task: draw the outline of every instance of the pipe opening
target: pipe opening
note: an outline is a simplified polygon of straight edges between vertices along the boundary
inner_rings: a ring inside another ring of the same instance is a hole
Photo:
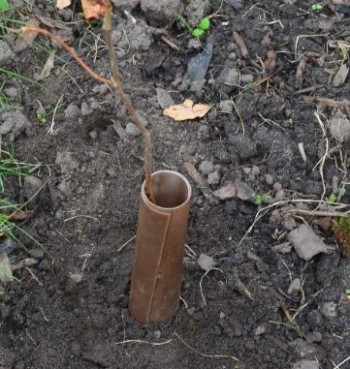
[[[186,178],[180,174],[176,172],[163,170],[165,171],[154,172],[152,176],[153,191],[157,206],[165,208],[174,208],[179,206],[185,203],[189,198],[191,194],[190,186]]]

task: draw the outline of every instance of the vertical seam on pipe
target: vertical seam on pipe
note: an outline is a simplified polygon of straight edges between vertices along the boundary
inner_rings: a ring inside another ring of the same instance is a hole
[[[159,258],[157,263],[157,267],[156,271],[155,278],[152,289],[151,295],[150,302],[147,313],[147,323],[149,320],[150,313],[153,305],[153,298],[157,283],[159,270],[163,254],[165,246],[165,242],[167,238],[168,231],[170,222],[171,214],[167,213],[165,214],[168,215],[167,220],[165,236],[164,236],[161,250]]]

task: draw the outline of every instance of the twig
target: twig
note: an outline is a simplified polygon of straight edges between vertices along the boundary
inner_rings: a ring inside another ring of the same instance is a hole
[[[181,342],[184,345],[193,352],[201,356],[206,358],[223,359],[230,359],[236,362],[240,362],[241,361],[237,358],[233,356],[229,355],[218,354],[214,354],[212,355],[203,353],[199,351],[191,346],[185,341],[175,332],[174,331],[174,336],[176,336]]]
[[[81,67],[93,78],[99,82],[108,86],[116,96],[118,96],[126,108],[133,121],[138,127],[143,135],[145,146],[144,160],[145,174],[145,192],[152,202],[156,202],[154,200],[152,185],[152,150],[151,135],[144,122],[134,107],[131,101],[125,93],[122,87],[120,75],[114,47],[112,41],[111,34],[112,6],[110,0],[105,0],[107,8],[103,25],[103,29],[109,53],[111,65],[112,79],[110,80],[93,71],[76,53],[74,49],[58,37],[49,31],[45,29],[34,27],[22,27],[19,29],[11,29],[10,31],[14,33],[37,33],[49,37],[72,56]]]
[[[153,194],[152,181],[152,146],[150,133],[141,117],[134,107],[133,104],[122,88],[121,79],[115,50],[112,39],[112,5],[110,0],[104,0],[107,7],[103,23],[103,31],[108,50],[111,66],[113,85],[108,84],[115,92],[125,106],[129,114],[134,122],[140,130],[143,136],[145,144],[144,158],[145,174],[145,190],[146,194],[153,203],[155,203],[155,199]]]
[[[198,186],[206,199],[208,200],[212,200],[213,198],[211,191],[208,187],[207,183],[205,181],[201,175],[194,166],[194,165],[188,162],[184,163],[184,168],[188,174]]]
[[[151,342],[143,340],[130,339],[128,340],[124,340],[120,342],[116,342],[115,345],[122,345],[128,343],[139,343],[146,344],[154,346],[160,346],[165,345],[173,341],[173,339],[169,339],[165,341],[161,342]]]
[[[326,194],[326,186],[324,176],[324,167],[329,151],[329,141],[324,124],[321,119],[318,111],[314,113],[321,128],[322,132],[322,137],[325,141],[326,145],[326,148],[325,153],[321,159],[320,162],[319,170],[322,182],[323,190],[321,198],[321,201],[323,201]]]
[[[117,249],[117,253],[121,252],[122,250],[136,238],[136,235],[135,235],[123,244]]]
[[[340,363],[333,368],[334,369],[338,369],[343,365],[350,360],[350,356],[345,359]]]
[[[219,271],[224,274],[224,273],[221,269],[217,268],[212,268],[208,270],[202,275],[202,276],[199,283],[200,294],[203,302],[204,306],[207,306],[207,302],[204,295],[202,285],[202,283],[204,279],[210,272],[215,270],[218,271]]]

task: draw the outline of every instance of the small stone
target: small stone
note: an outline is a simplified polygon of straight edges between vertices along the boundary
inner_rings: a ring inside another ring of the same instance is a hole
[[[293,365],[292,369],[319,369],[320,367],[318,362],[317,361],[305,360],[300,360]]]
[[[221,312],[220,311],[219,317],[220,319],[224,319],[225,317],[225,313]]]
[[[250,74],[242,74],[241,77],[241,84],[244,85],[251,83],[254,81],[254,76]]]
[[[254,334],[255,336],[259,336],[266,333],[267,330],[265,325],[263,324],[260,325],[255,329]]]
[[[89,132],[89,136],[92,140],[96,140],[98,136],[97,132],[94,130]]]
[[[301,284],[301,280],[299,278],[295,278],[291,283],[289,287],[287,292],[289,295],[293,295],[298,293],[300,292],[302,287]]]
[[[42,180],[34,176],[27,176],[24,178],[23,185],[21,191],[21,195],[24,199],[26,201],[30,199],[36,194],[37,194],[43,184]]]
[[[157,97],[158,103],[162,109],[164,109],[174,104],[174,101],[170,95],[167,91],[161,88],[156,88]]]
[[[337,317],[337,304],[334,302],[324,302],[326,303],[322,303],[320,307],[320,310],[323,316],[324,316],[327,318],[333,318]]]
[[[114,166],[112,166],[108,168],[107,171],[107,175],[111,177],[112,178],[116,177],[117,173],[117,172]]]
[[[264,177],[267,184],[272,185],[274,183],[274,179],[272,175],[268,174],[267,173]]]
[[[42,259],[44,256],[44,251],[40,248],[34,248],[30,250],[29,249],[29,254],[34,258],[38,259]]]
[[[40,270],[45,271],[46,271],[50,270],[52,266],[51,262],[46,259],[43,259],[39,264],[37,268]]]
[[[240,199],[245,201],[249,200],[253,200],[255,198],[256,194],[246,183],[240,181],[236,181],[235,184],[236,189],[237,193],[236,196]]]
[[[18,110],[14,110],[12,111],[8,111],[3,113],[1,118],[3,122],[0,126],[0,134],[6,134],[10,132],[16,137],[17,136],[25,129],[25,127],[29,126],[29,123],[26,117]]]
[[[199,165],[198,169],[202,175],[207,175],[213,172],[214,170],[214,166],[213,162],[209,161],[202,161]]]
[[[219,104],[219,110],[223,113],[227,114],[231,114],[233,111],[233,104],[232,100],[222,100]]]
[[[217,82],[220,86],[222,85],[226,86],[228,90],[232,90],[233,89],[239,84],[240,74],[237,68],[230,66],[225,66],[218,78]]]
[[[300,359],[311,360],[316,357],[317,357],[319,361],[322,361],[326,355],[326,353],[323,347],[319,345],[312,343],[307,342],[306,340],[298,339],[294,342],[295,344],[295,352],[296,356],[300,358]]]
[[[9,88],[5,88],[4,91],[5,95],[10,98],[16,98],[18,96],[18,92],[19,93],[17,88],[13,87],[7,87]]]
[[[208,177],[207,181],[209,185],[213,185],[218,184],[220,180],[220,176],[218,171],[216,171],[214,172],[209,174]]]
[[[0,41],[0,63],[2,63],[8,61],[8,60],[13,58],[15,54],[13,52],[7,42],[3,41]]]
[[[213,192],[213,195],[221,200],[225,200],[230,199],[236,196],[237,192],[236,186],[232,183],[230,183]]]
[[[183,10],[183,6],[180,0],[160,0],[156,1],[152,0],[141,0],[141,9],[146,18],[148,24],[155,27],[170,27],[174,23],[176,19],[176,15],[180,14],[181,16]]]
[[[257,151],[256,143],[249,137],[245,135],[241,134],[236,134],[238,135],[230,135],[228,136],[229,150],[234,152],[235,153],[243,160],[249,159],[250,158],[256,155]]]
[[[79,108],[74,104],[72,103],[65,109],[64,114],[65,118],[68,119],[74,119],[80,116],[81,112]]]
[[[160,330],[156,330],[153,334],[154,334],[155,339],[160,339],[161,337],[161,331]]]
[[[81,105],[81,113],[83,116],[87,116],[91,114],[93,111],[93,109],[85,102],[84,101]]]
[[[128,123],[126,126],[125,131],[126,135],[131,138],[134,138],[140,135],[141,133],[141,132],[137,126],[133,123]]]
[[[83,279],[83,275],[79,273],[75,274],[74,273],[70,273],[69,276],[72,281],[76,283],[80,283]]]
[[[205,271],[207,271],[215,267],[216,264],[213,258],[205,254],[200,254],[199,258],[197,260],[198,265]]]
[[[319,253],[323,253],[328,252],[328,248],[320,238],[313,230],[309,225],[303,224],[297,228],[290,232],[288,236],[288,239],[294,247],[299,257],[307,261]]]
[[[193,316],[194,312],[195,314],[195,309],[193,308],[188,308],[186,311],[189,316]]]
[[[306,338],[309,343],[317,342],[318,343],[322,341],[322,334],[319,332],[307,332],[305,335]]]
[[[283,187],[282,186],[280,183],[277,182],[273,184],[273,186],[274,190],[278,191],[282,190]]]

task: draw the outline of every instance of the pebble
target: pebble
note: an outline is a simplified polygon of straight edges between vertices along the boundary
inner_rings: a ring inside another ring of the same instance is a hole
[[[274,190],[278,191],[282,190],[283,187],[281,186],[283,185],[277,182],[273,184],[273,186]]]
[[[232,100],[221,100],[219,104],[219,110],[223,113],[227,114],[231,114],[233,111],[233,105]]]
[[[243,85],[251,83],[254,81],[254,76],[250,74],[242,74],[241,77],[241,84]]]
[[[142,12],[146,18],[148,24],[155,27],[165,27],[170,28],[176,19],[176,15],[181,15],[183,11],[183,6],[181,0],[160,0],[156,1],[152,0],[141,0],[141,8]]]
[[[302,287],[301,284],[301,280],[299,278],[295,278],[291,283],[288,289],[287,293],[290,295],[296,294],[300,292]]]
[[[94,130],[89,132],[89,136],[92,140],[96,140],[98,136],[97,132]]]
[[[217,171],[210,173],[208,176],[208,177],[207,181],[209,185],[213,185],[218,184],[220,180],[220,176],[218,171]]]
[[[134,138],[140,135],[141,133],[141,132],[137,126],[133,123],[128,123],[126,126],[125,131],[126,135],[131,138]]]
[[[333,318],[337,317],[337,304],[334,302],[325,302],[321,304],[320,309],[321,312],[324,317],[329,318]]]
[[[327,246],[321,239],[313,230],[309,225],[303,224],[289,233],[288,238],[289,242],[292,244],[299,257],[307,261],[311,259],[316,255],[320,253],[327,252],[328,250]]]
[[[315,356],[320,360],[318,361],[322,361],[326,355],[326,353],[322,346],[320,346],[316,344],[307,342],[307,341],[301,339],[297,339],[294,343],[295,343],[295,355],[301,359],[312,360]]]
[[[7,42],[3,41],[0,41],[0,63],[2,63],[8,61],[8,60],[13,58],[15,54],[13,52]]]
[[[240,181],[236,181],[235,184],[236,189],[237,193],[236,196],[240,199],[245,201],[249,200],[253,200],[255,198],[256,194],[251,188],[250,186],[245,183]]]
[[[255,329],[254,334],[255,336],[259,336],[266,333],[267,329],[266,330],[266,325],[262,324],[260,325]]]
[[[9,88],[5,88],[4,91],[5,95],[10,98],[14,98],[18,96],[19,91],[14,87],[7,87]]]
[[[214,170],[214,163],[210,161],[202,161],[199,165],[198,169],[202,175],[207,175],[213,172]]]
[[[162,109],[164,109],[174,104],[174,101],[170,95],[167,91],[161,88],[156,88],[157,97],[158,103]]]
[[[68,119],[74,119],[80,116],[81,112],[80,109],[74,104],[72,103],[65,109],[64,114],[65,118]]]
[[[5,112],[1,115],[1,120],[2,118],[3,122],[0,126],[0,134],[2,135],[7,134],[11,132],[15,136],[19,135],[25,128],[25,127],[29,126],[29,123],[26,117],[18,110],[13,110]]]
[[[264,177],[267,184],[272,185],[274,183],[274,179],[272,175],[268,174],[267,175],[266,173]]]
[[[208,69],[210,61],[211,61],[213,50],[213,44],[209,43],[205,46],[205,47],[203,51],[195,56],[189,60],[187,71],[189,78],[191,82],[198,81],[200,81],[204,79]]]
[[[93,111],[93,109],[85,102],[84,101],[81,105],[81,114],[84,116],[90,115]]]
[[[215,267],[216,263],[213,258],[205,254],[200,254],[200,255],[197,260],[198,265],[205,271],[207,271]]]
[[[254,141],[250,138],[247,136],[243,134],[239,134],[235,135],[229,135],[228,140],[229,145],[228,149],[235,152],[242,160],[245,160],[250,158],[256,155],[257,151],[256,145]]]

